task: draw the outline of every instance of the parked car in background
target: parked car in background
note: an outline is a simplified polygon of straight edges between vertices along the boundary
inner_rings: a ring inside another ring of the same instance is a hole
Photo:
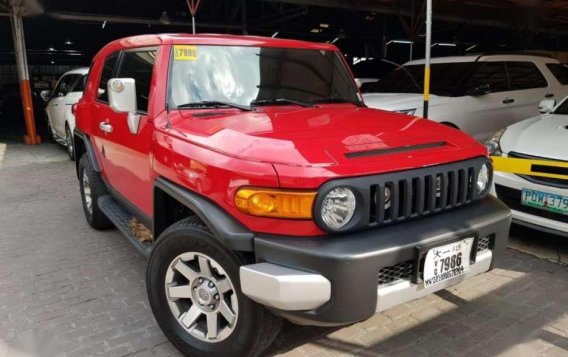
[[[173,344],[188,356],[260,356],[277,335],[282,317],[302,325],[339,326],[365,320],[376,313],[454,285],[493,268],[504,254],[510,223],[510,210],[489,193],[493,169],[484,147],[464,133],[427,120],[365,107],[342,54],[331,44],[246,36],[169,34],[140,36],[113,41],[95,56],[85,94],[76,107],[77,125],[74,131],[77,174],[86,221],[96,230],[115,225],[148,260],[147,289],[150,306],[160,327]]]
[[[46,109],[49,133],[55,141],[67,147],[68,154],[71,160],[74,160],[74,155],[72,135],[75,125],[75,117],[72,111],[72,105],[76,103],[82,97],[89,68],[79,68],[67,72],[59,79],[53,91],[47,90],[42,91],[40,95],[45,102],[47,102]]]
[[[514,222],[540,230],[568,236],[568,179],[551,178],[536,176],[520,175],[496,171],[495,176],[493,193],[510,207],[512,211]],[[551,112],[522,121],[497,132],[487,144],[488,151],[493,155],[519,158],[568,162],[568,97]]]
[[[545,98],[561,99],[568,95],[568,69],[555,59],[542,55],[508,54],[510,55],[488,55],[432,58],[429,112],[429,119],[460,129],[471,135],[480,142],[484,142],[498,130],[519,121],[538,114],[538,103]],[[423,116],[423,84],[424,60],[415,60],[407,63],[386,75],[377,83],[366,88],[364,95],[364,102],[371,107],[400,112],[418,116]]]

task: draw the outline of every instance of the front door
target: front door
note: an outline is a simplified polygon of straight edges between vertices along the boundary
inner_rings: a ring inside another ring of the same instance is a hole
[[[66,95],[68,94],[75,79],[76,79],[75,75],[69,74],[71,75],[65,75],[61,77],[53,91],[52,97],[47,106],[46,110],[51,127],[55,134],[61,138],[65,138],[65,130],[64,123]]]
[[[106,120],[112,131],[105,134],[104,153],[105,151],[104,167],[106,174],[110,179],[110,184],[120,196],[141,210],[146,216],[151,217],[152,213],[152,198],[153,179],[152,175],[151,154],[153,125],[148,120],[148,105],[153,73],[153,68],[157,52],[157,48],[147,48],[126,51],[122,53],[116,78],[131,78],[135,79],[137,98],[137,111],[141,118],[138,133],[132,133],[127,125],[127,113],[111,113]]]

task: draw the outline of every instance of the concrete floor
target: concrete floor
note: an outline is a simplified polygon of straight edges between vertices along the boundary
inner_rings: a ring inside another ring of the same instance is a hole
[[[0,357],[37,350],[39,355],[48,355],[50,349],[66,356],[160,356],[179,355],[159,330],[148,307],[145,289],[145,260],[114,230],[99,232],[89,228],[83,217],[73,163],[69,161],[63,148],[50,144],[34,147],[0,141]],[[514,227],[507,256],[494,271],[474,278],[446,291],[393,308],[364,322],[340,329],[327,329],[297,326],[287,323],[266,355],[299,356],[467,356],[502,356],[568,355],[568,257],[568,245],[565,239]]]

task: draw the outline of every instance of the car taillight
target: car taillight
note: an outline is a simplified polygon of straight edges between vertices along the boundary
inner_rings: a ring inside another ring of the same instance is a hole
[[[76,103],[72,105],[71,109],[71,113],[74,115],[76,114],[77,104],[78,103]]]

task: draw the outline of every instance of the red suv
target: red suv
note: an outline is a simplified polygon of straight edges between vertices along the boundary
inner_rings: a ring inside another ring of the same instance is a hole
[[[85,214],[90,226],[99,229],[115,225],[142,254],[148,257],[147,288],[151,309],[165,334],[181,352],[194,356],[252,356],[261,354],[277,334],[282,316],[295,323],[328,326],[355,323],[386,309],[458,283],[492,268],[504,252],[510,223],[510,210],[488,193],[492,178],[492,167],[485,148],[460,131],[415,117],[366,108],[343,56],[334,45],[256,37],[204,35],[149,35],[121,39],[108,44],[94,58],[84,95],[76,107],[77,124],[74,136],[78,175]]]

